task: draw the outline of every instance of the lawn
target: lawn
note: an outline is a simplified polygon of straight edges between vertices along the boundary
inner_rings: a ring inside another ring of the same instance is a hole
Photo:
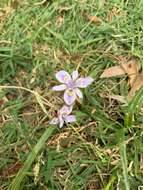
[[[120,190],[143,190],[143,110],[142,106],[143,100],[143,88],[139,89],[129,101],[128,96],[131,87],[130,87],[127,74],[120,76],[100,78],[105,69],[119,65],[121,60],[129,60],[136,59],[140,67],[140,73],[143,66],[143,0],[137,0],[43,0],[25,0],[21,1],[17,0],[0,0],[0,190]],[[91,76],[94,80],[93,84],[82,90],[84,97],[82,101],[78,100],[74,106],[73,113],[76,117],[77,121],[73,123],[64,125],[61,129],[55,125],[50,125],[49,122],[64,103],[62,93],[52,91],[52,87],[59,84],[55,77],[56,73],[62,69],[70,73],[77,69],[81,76]],[[126,99],[126,103],[122,101],[118,97]]]

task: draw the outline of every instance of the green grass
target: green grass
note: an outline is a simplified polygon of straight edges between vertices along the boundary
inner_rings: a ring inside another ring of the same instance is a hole
[[[118,0],[112,0],[108,1],[100,0],[63,0],[49,1],[43,4],[36,4],[41,1],[35,0],[12,1],[6,0],[0,0],[0,140],[0,189],[19,190],[41,190],[39,189],[57,190],[137,190],[143,186],[143,163],[142,159],[143,151],[143,134],[142,130],[143,126],[143,114],[141,109],[143,93],[141,89],[129,105],[123,105],[114,100],[102,97],[101,93],[111,93],[124,96],[127,96],[129,88],[125,78],[102,79],[98,78],[105,68],[118,64],[116,57],[120,56],[124,56],[129,58],[135,56],[139,58],[141,66],[143,65],[143,31],[143,0],[132,0],[128,1]],[[63,102],[62,97],[57,93],[51,92],[51,87],[57,83],[55,79],[55,72],[61,69],[71,72],[78,67],[81,75],[90,75],[96,80],[88,89],[84,90],[84,99],[82,104],[77,103],[74,109],[77,119],[76,123],[60,130],[53,126],[49,126],[48,122]],[[100,25],[89,22],[87,15],[97,15],[102,21]],[[108,18],[114,6],[118,11],[110,22]],[[63,18],[63,23],[59,24],[59,18]],[[34,172],[37,167],[37,173]]]

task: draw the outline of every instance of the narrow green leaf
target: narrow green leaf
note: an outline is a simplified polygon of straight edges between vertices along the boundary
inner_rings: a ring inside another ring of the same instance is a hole
[[[47,116],[48,114],[42,100],[40,95],[36,92],[34,92],[34,94],[37,100],[43,111]]]
[[[115,180],[115,176],[112,176],[109,180],[108,184],[105,186],[103,190],[110,190],[111,185],[113,184]]]
[[[128,108],[129,112],[134,113],[132,114],[136,113],[136,112],[141,106],[143,102],[143,87],[141,88],[140,89],[137,93],[133,99],[129,104]]]
[[[26,175],[28,171],[36,157],[39,152],[44,145],[47,139],[49,138],[56,128],[55,128],[52,126],[46,129],[44,133],[41,137],[36,145],[30,153],[22,168],[21,168],[16,176],[13,181],[10,187],[9,186],[9,190],[18,190],[20,189],[20,185],[22,181]]]
[[[131,101],[128,106],[124,121],[125,126],[129,127],[130,126],[131,126],[134,120],[134,114],[136,114],[140,109],[143,103],[143,86],[137,93],[133,99]]]
[[[127,163],[126,147],[126,146],[124,141],[120,143],[120,154],[122,167],[124,180],[125,188],[125,190],[130,190],[130,188],[128,178]]]

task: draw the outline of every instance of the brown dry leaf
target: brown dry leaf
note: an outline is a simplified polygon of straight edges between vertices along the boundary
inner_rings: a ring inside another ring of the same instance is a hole
[[[135,94],[143,85],[143,74],[139,74],[136,78],[136,79],[132,86],[131,90],[130,90],[127,98],[129,99],[127,100],[131,100]]]
[[[118,76],[126,74],[125,73],[125,71],[121,68],[120,64],[119,66],[114,66],[104,70],[104,71],[100,77],[101,78],[106,78]]]
[[[95,25],[100,25],[102,21],[99,17],[95,16],[91,16],[87,15],[88,20],[91,22],[97,24]]]
[[[125,74],[126,72],[129,78],[129,82],[130,86],[132,86],[135,80],[137,75],[138,75],[140,68],[140,66],[137,59],[134,58],[132,59],[129,61],[128,60],[128,64],[122,64],[121,62],[121,66],[125,72]]]
[[[133,59],[131,60],[126,63],[121,62],[121,64],[117,66],[114,66],[104,70],[104,71],[100,77],[101,78],[106,78],[118,76],[127,74],[129,77],[129,84],[131,85],[134,81],[136,77],[137,73],[138,74],[140,67],[137,60],[135,59]]]
[[[138,60],[139,59],[133,58],[130,60],[126,62],[128,63],[123,63],[127,60],[124,59],[119,61],[120,63],[120,65],[118,66],[114,66],[104,70],[104,71],[100,77],[101,78],[106,78],[113,77],[121,75],[127,74],[129,79],[128,80],[129,85],[131,86],[131,90],[130,90],[128,95],[127,98],[129,100],[131,100],[135,94],[143,85],[143,73],[139,74],[140,66]],[[121,101],[119,102],[125,103],[123,98],[119,96],[110,96],[110,98],[112,98]]]

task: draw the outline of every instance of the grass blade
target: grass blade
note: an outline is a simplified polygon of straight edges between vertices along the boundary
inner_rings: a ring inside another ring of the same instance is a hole
[[[125,190],[130,190],[130,188],[128,178],[127,163],[126,147],[126,146],[124,142],[121,142],[120,145],[120,153],[121,161],[123,172],[124,182],[125,186]]]
[[[115,180],[115,176],[112,176],[109,180],[108,184],[105,186],[103,190],[110,190],[111,185],[113,184]]]
[[[34,92],[34,94],[37,100],[43,111],[47,116],[48,114],[42,100],[40,95],[36,92]]]
[[[52,126],[50,127],[48,127],[45,131],[43,135],[41,137],[38,142],[30,153],[22,168],[19,171],[12,183],[10,188],[8,189],[11,190],[18,190],[20,189],[20,185],[22,181],[26,175],[26,174],[28,171],[32,163],[35,159],[37,155],[45,143],[45,142],[51,135],[54,131],[56,129]]]
[[[133,99],[133,101],[132,99],[128,106],[126,115],[125,116],[124,123],[126,127],[127,127],[131,126],[134,120],[134,114],[137,114],[138,111],[141,107],[143,103],[143,86],[137,93]]]

